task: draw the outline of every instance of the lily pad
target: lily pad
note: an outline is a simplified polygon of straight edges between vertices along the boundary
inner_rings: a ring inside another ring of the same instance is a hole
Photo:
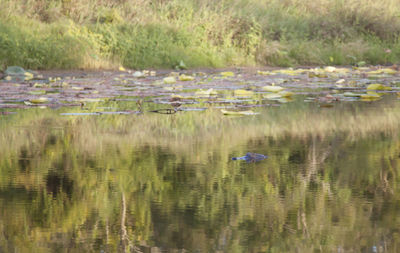
[[[377,83],[375,84],[370,84],[367,88],[367,90],[390,90],[393,88],[385,86],[381,84],[377,84]]]
[[[271,100],[279,99],[282,98],[282,95],[281,95],[277,93],[265,93],[267,94],[263,94],[263,98]]]
[[[195,91],[195,96],[200,97],[208,97],[213,95],[217,95],[218,94],[217,91],[216,91],[211,88],[207,90],[200,90],[196,92]]]
[[[286,98],[292,97],[294,94],[293,92],[282,90],[284,91],[280,91],[278,94],[283,97]]]
[[[268,86],[263,86],[262,89],[269,92],[279,92],[284,90],[284,88],[280,86],[274,86],[270,85]]]
[[[367,90],[383,90],[384,88],[385,87],[381,84],[370,84],[367,88]]]
[[[192,81],[195,79],[193,78],[195,77],[188,75],[183,74],[179,76],[179,80],[182,81]]]
[[[225,115],[241,116],[244,115],[256,115],[260,113],[256,113],[250,110],[246,111],[229,111],[222,109],[221,108],[221,112]]]
[[[351,92],[347,92],[343,93],[343,96],[348,97],[360,97],[364,94],[360,94]]]
[[[382,68],[384,69],[379,69],[374,71],[370,71],[366,73],[369,75],[384,74],[395,75],[393,74],[399,73],[396,70],[388,68]]]
[[[272,73],[268,71],[259,71],[261,70],[257,71],[257,74],[260,75],[264,75],[265,76],[273,74]]]
[[[33,91],[29,91],[28,94],[35,95],[42,95],[46,94],[46,91],[44,90],[37,90]]]
[[[381,96],[379,94],[370,92],[371,93],[363,94],[360,96],[362,99],[379,99]]]
[[[45,103],[49,102],[49,99],[45,97],[40,97],[35,99],[31,99],[28,101],[34,104],[38,104]]]
[[[235,90],[234,93],[235,96],[250,96],[254,95],[254,92],[249,90],[239,89],[237,90]]]
[[[225,77],[234,77],[235,75],[233,72],[229,71],[225,72],[222,72],[219,74]]]
[[[176,83],[176,81],[175,77],[170,77],[172,76],[168,77],[167,77],[163,79],[163,82],[166,84],[172,84]]]
[[[181,85],[177,86],[165,87],[163,88],[168,91],[173,91],[182,89],[184,87]]]

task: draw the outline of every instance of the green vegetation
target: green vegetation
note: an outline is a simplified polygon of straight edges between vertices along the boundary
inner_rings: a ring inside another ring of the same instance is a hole
[[[14,64],[33,69],[78,68],[94,69],[99,68],[114,68],[120,65],[131,68],[165,67],[170,69],[182,61],[189,67],[217,67],[237,65],[276,65],[281,66],[337,64],[356,64],[363,61],[372,64],[386,64],[399,62],[400,56],[400,43],[398,39],[400,32],[400,7],[396,0],[371,1],[359,0],[223,0],[216,1],[208,0],[125,0],[121,1],[77,0],[0,0],[0,69]]]

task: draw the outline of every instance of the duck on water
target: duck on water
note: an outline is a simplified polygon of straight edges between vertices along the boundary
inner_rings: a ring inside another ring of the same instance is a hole
[[[239,157],[233,157],[232,160],[245,160],[247,162],[255,162],[263,160],[267,158],[268,158],[268,156],[261,154],[254,153],[248,152],[245,156]]]

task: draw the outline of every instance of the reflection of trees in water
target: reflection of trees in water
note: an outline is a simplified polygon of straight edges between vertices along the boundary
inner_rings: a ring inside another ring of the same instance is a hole
[[[318,250],[317,244],[324,249],[324,244],[319,244],[324,237],[329,236],[336,239],[337,243],[332,245],[330,250],[342,250],[369,251],[375,246],[382,251],[399,244],[393,235],[397,233],[394,224],[384,224],[384,220],[390,217],[397,212],[396,204],[398,197],[394,196],[393,186],[397,183],[388,174],[397,171],[397,164],[400,160],[395,161],[393,157],[398,151],[390,150],[380,149],[379,145],[385,145],[396,146],[397,141],[393,142],[390,137],[386,137],[380,142],[375,139],[368,139],[357,142],[336,138],[328,140],[313,138],[308,147],[308,154],[303,173],[298,174],[303,187],[298,188],[306,201],[298,210],[297,219],[297,227],[302,232],[304,237],[316,243],[307,246]],[[311,195],[315,205],[310,209],[306,195]],[[295,234],[296,232],[293,225],[285,224],[285,228]],[[361,166],[353,166],[359,163],[358,159],[365,160]],[[354,230],[350,237],[348,232]],[[386,204],[386,208],[380,207]],[[392,179],[390,183],[388,178]]]
[[[46,247],[64,248],[72,252],[108,250],[126,252],[144,251],[156,245],[159,249],[186,249],[190,251],[234,251],[259,252],[273,250],[307,252],[307,250],[336,251],[340,248],[346,251],[362,251],[374,243],[378,247],[389,248],[399,244],[394,221],[398,212],[398,155],[400,148],[393,140],[376,138],[354,141],[336,138],[292,138],[269,140],[262,138],[239,149],[228,141],[218,145],[198,144],[194,149],[191,143],[183,144],[180,151],[155,145],[136,145],[120,136],[115,146],[95,146],[93,150],[85,150],[74,142],[74,132],[67,132],[62,135],[52,136],[42,133],[35,147],[27,146],[15,151],[28,160],[10,164],[10,169],[0,176],[12,179],[12,184],[2,184],[0,194],[2,225],[0,229],[8,236],[7,241],[0,238],[0,245],[8,249],[37,247],[37,241]],[[276,150],[269,159],[259,163],[234,163],[229,159],[232,152],[245,153],[250,146],[255,150]],[[31,232],[26,232],[23,237],[19,236],[27,227]],[[52,238],[53,243],[49,244],[48,238]],[[37,158],[30,159],[34,153]]]
[[[51,193],[53,197],[55,197],[56,198],[58,193],[65,193],[70,199],[73,191],[73,181],[71,181],[68,177],[68,175],[60,175],[52,171],[45,177],[46,187],[47,193]]]

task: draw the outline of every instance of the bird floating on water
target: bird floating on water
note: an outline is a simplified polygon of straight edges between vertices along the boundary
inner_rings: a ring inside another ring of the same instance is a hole
[[[248,152],[245,156],[239,157],[233,157],[232,160],[245,160],[247,162],[255,162],[263,160],[267,158],[268,158],[268,156],[261,154],[254,153]]]

